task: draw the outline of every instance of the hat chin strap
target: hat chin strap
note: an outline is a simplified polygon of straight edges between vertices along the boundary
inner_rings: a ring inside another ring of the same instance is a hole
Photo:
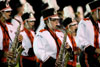
[[[2,13],[2,15],[5,19],[5,20],[9,19],[5,16],[6,15]]]
[[[31,28],[27,22],[25,22],[25,28],[29,29],[28,30],[32,29],[34,27]]]
[[[30,28],[27,22],[25,22],[25,28],[30,29]]]
[[[99,19],[99,12],[97,8],[96,13],[97,19]]]
[[[51,24],[49,17],[48,19],[49,23],[49,27],[52,27],[50,29],[54,30],[53,29],[53,28]]]

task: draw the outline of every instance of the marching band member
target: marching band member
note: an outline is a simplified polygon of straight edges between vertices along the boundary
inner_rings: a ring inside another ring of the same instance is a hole
[[[77,58],[78,58],[78,55],[77,54],[79,54],[80,51],[79,48],[77,47],[77,44],[76,44],[76,31],[77,31],[77,26],[78,26],[77,20],[76,22],[75,16],[73,10],[72,9],[71,6],[67,6],[63,10],[64,11],[64,19],[62,23],[63,25],[66,28],[67,31],[69,31],[67,32],[67,39],[66,42],[68,43],[68,46],[67,46],[68,48],[67,49],[69,52],[72,53],[73,56],[72,57],[70,57],[69,61],[68,60],[67,67],[76,67],[77,66]],[[69,46],[69,47],[68,46]]]
[[[44,20],[45,25],[46,23],[46,27],[44,29],[40,30],[40,32],[36,34],[34,41],[34,46],[33,44],[34,52],[35,54],[40,61],[42,61],[43,65],[42,63],[42,67],[55,67],[55,63],[56,59],[58,56],[60,47],[63,40],[63,33],[60,31],[56,30],[57,26],[58,24],[59,26],[59,19],[58,15],[54,14],[54,9],[52,8],[44,10],[43,9],[42,13]]]
[[[21,17],[23,14],[24,9],[23,4],[21,4],[19,0],[11,0],[9,4],[10,4],[11,8],[13,9],[12,14],[13,20],[12,18],[11,22],[15,30],[15,32],[16,32],[19,25],[21,22],[21,31],[23,28],[23,21]]]
[[[100,2],[99,0],[95,0],[97,1],[93,1],[87,4],[86,7],[88,11],[89,13],[90,11],[90,16],[89,17],[84,19],[80,21],[78,28],[77,35],[77,43],[79,47],[83,50],[82,54],[80,55],[80,59],[81,67],[100,67],[100,61],[99,63],[100,57],[99,59],[100,49],[100,29],[99,31],[100,27],[100,22],[99,24],[100,20],[99,22],[100,18],[100,4],[99,6]]]
[[[9,55],[13,55],[9,53],[9,49],[10,49],[15,35],[13,32],[13,27],[10,22],[7,22],[8,19],[10,19],[10,17],[12,9],[11,10],[10,6],[6,6],[6,3],[2,1],[0,1],[0,66],[4,67],[8,67],[7,62],[7,58],[5,58]]]
[[[21,61],[21,67],[28,67],[26,66],[32,67],[36,67],[35,58],[35,56],[33,50],[33,45],[35,33],[33,29],[36,19],[34,18],[33,14],[30,13],[26,13],[22,15],[22,18],[24,22],[24,29],[21,31],[20,35],[24,36],[23,37],[22,44],[23,49],[24,47],[24,51],[22,52]]]
[[[67,46],[68,48],[67,49],[72,55],[70,58],[69,61],[68,60],[67,67],[76,67],[77,66],[77,58],[78,58],[78,54],[80,53],[80,49],[77,47],[77,44],[76,44],[76,31],[77,31],[77,26],[79,26],[77,25],[78,23],[76,21],[72,21],[72,18],[69,17],[67,18],[63,22],[64,27],[66,27],[66,29],[68,31],[67,34],[68,36],[67,36],[67,41],[66,42],[68,43],[68,46]],[[68,46],[69,46],[69,47]]]

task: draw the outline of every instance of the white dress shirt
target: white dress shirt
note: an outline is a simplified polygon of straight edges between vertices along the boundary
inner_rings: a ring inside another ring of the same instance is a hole
[[[77,39],[76,41],[78,46],[83,49],[89,46],[90,45],[94,46],[94,28],[92,23],[91,20],[81,20],[78,26],[78,31],[77,31]],[[100,46],[100,33],[99,33],[99,46]],[[100,23],[98,23],[99,24],[99,28],[100,28]],[[99,31],[100,32],[100,31]]]
[[[32,45],[30,40],[25,31],[24,31],[20,33],[23,37],[22,44],[22,46],[24,49],[22,53],[23,56],[28,56],[28,52],[31,47],[32,49]],[[31,32],[34,38],[35,34],[32,30]],[[34,42],[34,41],[33,40],[33,42]]]
[[[34,41],[34,45],[33,46],[35,55],[41,60],[44,62],[50,57],[54,57],[52,58],[56,59],[57,49],[56,43],[54,39],[48,31],[46,30],[47,31],[40,32],[36,34]],[[56,34],[61,41],[62,42],[63,41],[63,37],[64,37],[62,32],[56,32]]]
[[[10,37],[11,41],[10,39],[9,48],[10,49],[11,48],[13,40],[14,40],[15,34],[13,30],[13,26],[10,24],[6,24],[6,25],[8,29],[8,33]],[[0,50],[3,50],[3,33],[0,25]]]

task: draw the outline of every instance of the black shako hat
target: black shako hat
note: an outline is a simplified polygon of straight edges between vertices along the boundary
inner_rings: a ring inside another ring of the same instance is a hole
[[[23,21],[29,18],[30,14],[28,13],[26,13],[22,15],[22,19]]]
[[[12,11],[12,10],[9,5],[7,5],[5,1],[0,1],[0,11]]]
[[[88,3],[87,5],[86,3],[86,8],[88,12],[92,12],[95,11],[99,6],[100,8],[100,0],[96,0],[98,1],[93,1]]]
[[[62,21],[62,25],[65,27],[72,22],[72,18],[68,17],[66,18]]]
[[[22,16],[22,20],[25,21],[25,20],[30,21],[36,21],[36,20],[33,14],[31,13],[24,13]]]
[[[45,20],[47,20],[49,18],[59,19],[58,15],[55,13],[54,12],[54,8],[51,8],[44,10],[41,12],[44,19]]]

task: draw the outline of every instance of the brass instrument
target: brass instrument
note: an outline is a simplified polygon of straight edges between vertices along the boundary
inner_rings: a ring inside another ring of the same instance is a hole
[[[70,55],[70,53],[66,50],[65,46],[66,44],[67,34],[68,30],[64,30],[64,35],[63,42],[61,46],[60,51],[58,57],[56,61],[56,67],[67,67],[67,63],[69,59]]]
[[[7,62],[9,67],[15,67],[17,64],[19,60],[21,53],[23,50],[21,43],[19,46],[18,42],[19,44],[18,37],[20,32],[21,24],[21,22],[17,29],[16,35],[13,42],[11,47],[10,52],[13,53],[13,56],[8,56],[7,58]]]

